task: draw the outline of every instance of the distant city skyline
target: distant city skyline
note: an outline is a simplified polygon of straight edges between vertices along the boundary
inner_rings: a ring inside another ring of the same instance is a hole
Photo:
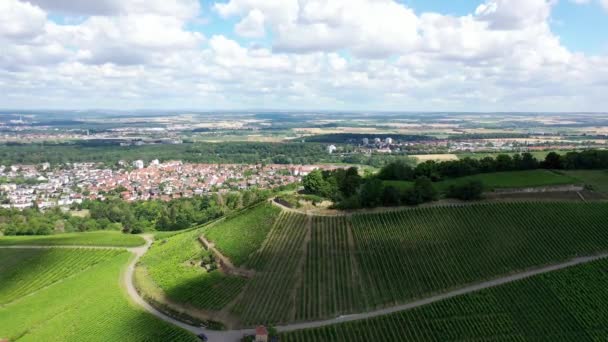
[[[608,0],[299,0],[234,0],[212,1],[184,0],[109,0],[87,1],[44,0],[1,0],[0,6],[0,109],[38,109],[181,110],[301,110],[451,112],[607,112],[608,104]]]

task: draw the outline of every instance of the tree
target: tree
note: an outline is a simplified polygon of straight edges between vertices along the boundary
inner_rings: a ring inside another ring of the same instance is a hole
[[[381,204],[381,200],[384,189],[383,182],[379,179],[375,178],[371,178],[363,184],[360,195],[361,199],[361,204],[366,207],[372,207],[377,206]]]
[[[430,179],[426,177],[420,177],[416,179],[414,185],[414,189],[417,193],[422,202],[427,202],[436,200],[438,197],[438,193]]]
[[[384,206],[397,206],[400,204],[401,198],[400,200],[401,195],[399,191],[400,190],[393,186],[388,186],[384,188],[382,195],[382,202]]]
[[[454,198],[466,201],[476,200],[481,199],[483,194],[484,186],[482,182],[478,180],[471,180],[462,184],[456,185],[451,185],[448,190],[447,197]]]
[[[563,168],[561,155],[555,152],[552,152],[548,153],[544,160],[542,164],[542,167],[546,169],[561,169]]]

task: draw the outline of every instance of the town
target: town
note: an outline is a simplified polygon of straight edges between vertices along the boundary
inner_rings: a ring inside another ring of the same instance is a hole
[[[174,161],[161,162],[156,159],[147,164],[142,160],[137,160],[130,163],[122,160],[118,161],[116,169],[102,168],[97,163],[70,163],[53,167],[48,163],[37,165],[22,165],[0,166],[0,195],[1,207],[23,209],[35,206],[42,209],[58,206],[66,207],[84,200],[104,200],[108,193],[115,193],[125,201],[148,200],[158,199],[165,201],[185,197],[199,196],[216,192],[220,193],[251,188],[268,189],[299,182],[303,176],[316,169],[332,170],[337,167],[329,165],[284,165],[272,164],[268,165],[256,164],[252,165],[242,164],[197,164]]]

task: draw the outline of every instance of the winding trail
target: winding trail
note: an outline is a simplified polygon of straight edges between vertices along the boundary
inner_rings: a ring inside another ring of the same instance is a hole
[[[535,276],[602,259],[608,258],[608,252],[591,256],[577,257],[561,263],[532,269],[525,271],[463,287],[400,305],[368,312],[341,316],[331,319],[298,323],[290,324],[276,327],[279,332],[286,332],[303,329],[321,327],[341,323],[366,319],[416,308],[446,299],[479,291]],[[198,335],[203,333],[208,337],[210,342],[237,342],[245,335],[254,333],[253,329],[221,331],[210,330],[182,322],[159,311],[146,302],[138,293],[133,283],[133,278],[136,264],[152,245],[154,238],[150,235],[143,235],[146,242],[142,247],[126,248],[135,255],[126,267],[122,278],[129,297],[146,311],[164,321],[182,328]],[[79,246],[0,246],[0,248],[65,248],[126,249],[123,247]]]

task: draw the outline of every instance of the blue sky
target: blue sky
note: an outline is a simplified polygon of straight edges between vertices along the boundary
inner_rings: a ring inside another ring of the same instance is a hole
[[[267,108],[280,109],[332,109],[486,111],[605,111],[608,104],[608,22],[608,0],[229,0],[213,1],[191,0],[98,0],[94,2],[55,0],[1,0],[0,5],[0,44],[5,48],[0,58],[0,108],[15,108],[212,109]]]

